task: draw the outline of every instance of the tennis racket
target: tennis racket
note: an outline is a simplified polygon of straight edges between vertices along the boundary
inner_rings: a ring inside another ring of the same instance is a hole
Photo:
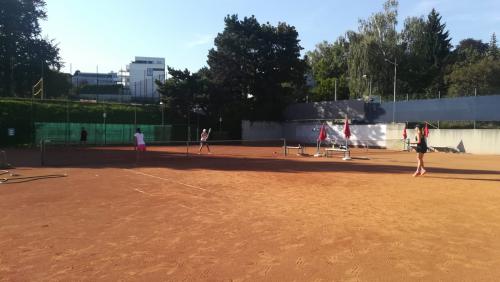
[[[208,140],[208,136],[209,137],[211,132],[211,128],[209,128],[207,138]]]

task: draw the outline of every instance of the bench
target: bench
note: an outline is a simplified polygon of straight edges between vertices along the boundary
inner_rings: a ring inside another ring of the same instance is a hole
[[[348,148],[345,147],[347,146],[341,145],[336,147],[334,143],[331,148],[325,148],[325,157],[327,157],[331,154],[335,153],[336,152],[341,152],[350,154],[350,152]]]
[[[304,147],[303,147],[300,145],[296,146],[285,146],[285,156],[288,155],[288,151],[291,149],[293,150],[297,150],[297,155],[304,155]]]

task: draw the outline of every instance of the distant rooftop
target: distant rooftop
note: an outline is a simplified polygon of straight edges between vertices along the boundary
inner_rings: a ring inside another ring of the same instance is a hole
[[[134,61],[131,63],[142,64],[163,64],[165,63],[165,59],[164,58],[156,57],[144,57],[136,56]]]

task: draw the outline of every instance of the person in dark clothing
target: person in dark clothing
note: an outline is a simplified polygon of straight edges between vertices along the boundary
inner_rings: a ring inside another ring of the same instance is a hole
[[[80,140],[81,144],[86,144],[87,140],[87,132],[83,126],[81,129]]]
[[[417,159],[417,168],[416,172],[412,175],[415,177],[423,175],[427,172],[424,166],[424,161],[423,159],[424,155],[427,151],[427,142],[421,125],[417,125],[415,129],[416,131],[416,142],[412,143],[416,145]]]

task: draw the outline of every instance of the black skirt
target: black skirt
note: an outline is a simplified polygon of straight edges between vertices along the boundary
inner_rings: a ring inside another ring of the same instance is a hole
[[[428,147],[424,146],[417,145],[416,150],[417,153],[425,153],[427,152],[427,148]]]

